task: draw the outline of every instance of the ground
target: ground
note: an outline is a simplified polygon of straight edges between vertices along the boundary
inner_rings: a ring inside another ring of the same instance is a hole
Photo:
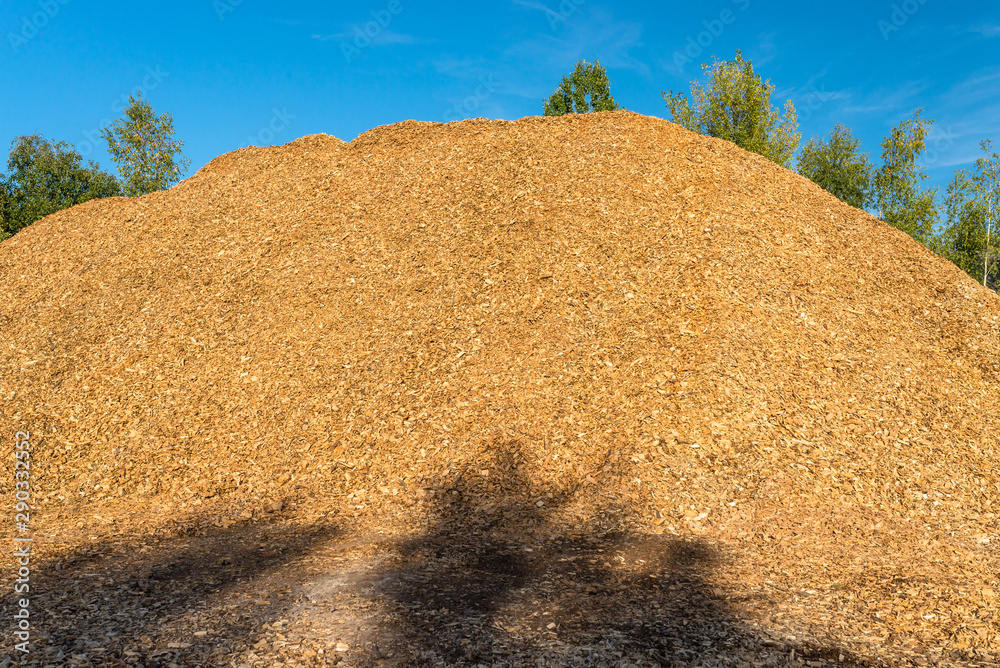
[[[739,549],[708,537],[617,530],[615,517],[603,517],[578,531],[553,522],[550,507],[495,504],[486,509],[455,487],[422,505],[421,512],[366,518],[363,508],[310,501],[273,504],[247,512],[229,508],[230,519],[219,522],[221,505],[206,504],[166,525],[141,510],[123,523],[109,520],[104,536],[60,535],[52,544],[91,544],[45,557],[30,576],[42,585],[34,593],[34,651],[26,660],[39,666],[327,666],[367,668],[378,666],[778,666],[991,665],[974,653],[930,654],[894,652],[894,656],[851,645],[788,613],[808,594],[749,574]]]

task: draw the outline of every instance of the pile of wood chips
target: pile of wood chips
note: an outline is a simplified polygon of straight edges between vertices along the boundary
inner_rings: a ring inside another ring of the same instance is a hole
[[[0,435],[11,474],[0,476],[0,498],[12,509],[14,432],[31,431],[33,568],[55,583],[98,544],[126,559],[145,541],[211,535],[275,523],[335,518],[340,535],[376,535],[411,574],[415,557],[397,544],[447,542],[463,531],[512,554],[528,545],[564,564],[598,536],[617,545],[698,544],[682,559],[732,629],[812,665],[995,665],[1000,656],[997,514],[1000,510],[1000,300],[948,262],[879,220],[840,202],[804,178],[726,142],[692,134],[665,120],[619,111],[515,121],[406,122],[371,130],[350,143],[315,134],[280,147],[244,149],[221,156],[170,191],[89,202],[41,220],[0,245]],[[629,665],[696,665],[696,641],[642,638],[635,621],[608,652]],[[488,660],[426,647],[406,659],[414,665],[501,665],[502,652]],[[99,615],[102,606],[92,582],[69,578],[64,586]],[[113,662],[68,651],[50,665],[129,665],[130,650]],[[655,618],[648,595],[607,599],[606,616],[633,603]],[[662,562],[637,547],[634,560],[597,564],[608,572]],[[399,665],[373,650],[340,665]],[[414,610],[413,599],[382,593],[368,602]],[[493,630],[515,640],[529,626],[506,620]],[[523,575],[483,564],[481,555],[468,562],[485,573]],[[731,654],[733,665],[776,665],[762,659]],[[258,645],[244,665],[272,665]],[[421,644],[393,615],[401,643]],[[16,564],[7,549],[0,567],[11,578]],[[480,614],[504,615],[495,595]],[[11,509],[3,540],[17,536]],[[554,665],[585,665],[547,653]]]

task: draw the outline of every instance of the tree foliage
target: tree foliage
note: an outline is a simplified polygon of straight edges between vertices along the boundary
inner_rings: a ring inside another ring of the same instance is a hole
[[[992,141],[986,140],[980,144],[987,156],[977,160],[975,171],[958,170],[948,188],[948,194],[946,202],[947,222],[942,238],[942,253],[975,279],[995,290],[1000,276],[1000,240],[997,227],[1000,216],[1000,156],[992,148]]]
[[[916,166],[916,161],[925,150],[928,130],[933,121],[921,117],[922,110],[918,109],[911,118],[898,124],[882,142],[883,154],[883,165],[875,173],[874,184],[875,204],[882,219],[925,245],[931,245],[934,235],[934,225],[937,220],[936,192],[922,190],[919,185],[926,177],[924,170]]]
[[[938,252],[946,257],[975,279],[981,268],[978,256],[985,245],[985,224],[986,216],[984,208],[971,197],[971,184],[967,173],[962,170],[957,170],[947,189],[945,205],[947,219],[945,228],[940,236]]]
[[[715,57],[711,65],[703,64],[702,69],[707,73],[708,82],[704,85],[696,81],[691,83],[691,101],[683,93],[665,92],[661,93],[674,121],[689,130],[730,141],[745,149],[759,154],[783,166],[787,167],[800,141],[796,112],[791,101],[786,101],[783,116],[770,104],[774,86],[754,72],[753,66],[738,50],[733,61],[720,61]]]
[[[130,96],[123,118],[117,120],[109,127],[102,130],[102,136],[108,143],[108,150],[123,178],[125,195],[138,196],[159,190],[167,189],[178,182],[191,162],[180,153],[185,142],[174,139],[174,130],[172,116],[167,112],[157,116],[149,102],[138,96]]]
[[[543,112],[545,116],[559,116],[569,113],[587,113],[593,111],[612,111],[620,108],[611,95],[608,76],[598,60],[591,64],[582,59],[577,64],[573,73],[563,77],[561,84],[548,100],[543,101]]]
[[[0,241],[3,241],[13,235],[8,229],[11,213],[11,204],[9,188],[6,178],[0,173]]]
[[[52,142],[37,134],[17,137],[12,143],[7,165],[8,174],[0,180],[0,238],[6,238],[34,222],[52,213],[92,199],[120,195],[120,186],[114,176],[100,170],[97,164],[91,161],[84,165],[80,154],[68,142]]]
[[[798,172],[834,195],[842,201],[857,208],[864,209],[872,202],[872,176],[873,166],[867,155],[859,152],[860,140],[855,138],[849,129],[838,123],[832,131],[828,140],[813,138],[804,144],[798,158]]]

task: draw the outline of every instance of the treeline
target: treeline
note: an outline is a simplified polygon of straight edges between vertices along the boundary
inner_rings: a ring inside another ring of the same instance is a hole
[[[896,125],[881,144],[881,164],[875,165],[848,128],[838,123],[827,138],[814,137],[802,144],[794,104],[787,100],[781,113],[771,105],[772,83],[763,80],[738,50],[735,59],[704,64],[705,82],[693,82],[689,95],[673,91],[661,93],[673,121],[692,131],[727,140],[800,173],[852,206],[869,211],[953,262],[981,283],[996,291],[1000,272],[1000,245],[996,228],[1000,213],[1000,159],[989,139],[982,142],[983,155],[971,171],[957,170],[942,201],[937,190],[922,187],[927,174],[918,165],[932,121],[924,118],[919,110]],[[184,142],[174,139],[173,120],[168,112],[158,116],[142,96],[131,97],[122,117],[101,132],[121,178],[101,170],[93,161],[86,162],[70,143],[50,141],[40,135],[18,136],[11,145],[6,174],[0,174],[0,242],[48,214],[92,199],[119,195],[136,196],[173,186],[191,164],[181,153]],[[543,113],[550,116],[618,109],[606,72],[599,62],[580,61],[543,105]]]
[[[42,135],[19,136],[12,143],[5,174],[0,174],[0,242],[36,221],[52,213],[93,199],[115,196],[137,196],[170,187],[178,181],[191,162],[181,155],[183,142],[174,139],[173,121],[169,113],[157,115],[149,103],[139,97],[131,97],[122,117],[101,132],[102,138],[107,141],[109,154],[118,167],[121,178],[102,170],[93,160],[85,163],[79,152],[69,142],[48,140]]]
[[[730,141],[805,176],[846,203],[868,211],[955,263],[972,277],[995,291],[1000,277],[1000,244],[997,237],[997,224],[1000,213],[1000,159],[989,140],[982,141],[983,155],[971,171],[957,170],[942,204],[938,191],[922,187],[927,174],[917,163],[926,150],[926,138],[933,121],[923,118],[920,108],[896,125],[881,144],[881,164],[874,163],[848,128],[838,123],[827,138],[814,137],[802,144],[794,104],[787,100],[781,113],[770,102],[774,86],[756,74],[751,63],[737,50],[735,59],[704,64],[705,81],[692,83],[690,95],[672,91],[661,93],[673,121],[692,131]],[[549,99],[543,102],[543,114],[552,116],[619,108],[611,95],[607,74],[599,64],[580,61]]]

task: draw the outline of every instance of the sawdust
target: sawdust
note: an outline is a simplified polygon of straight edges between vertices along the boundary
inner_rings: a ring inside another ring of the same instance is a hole
[[[696,587],[727,605],[724,628],[754,624],[754,642],[774,631],[781,647],[838,661],[989,663],[1000,654],[995,550],[1000,476],[995,466],[1000,382],[1000,300],[952,265],[879,220],[839,202],[805,179],[725,142],[695,135],[665,121],[623,111],[515,121],[407,122],[371,130],[350,143],[316,134],[280,147],[226,153],[171,191],[95,201],[47,217],[0,245],[0,410],[0,430],[11,463],[15,431],[31,430],[36,541],[36,560],[73,592],[89,583],[51,569],[97,542],[124,554],[151,536],[215,535],[292,517],[336,516],[339,532],[383,531],[401,541],[415,527],[444,545],[466,531],[501,553],[525,541],[587,541],[617,530],[647,541],[715,541],[733,556],[707,563]],[[380,592],[411,615],[396,631],[420,647],[412,595]],[[499,570],[502,589],[533,572],[522,564],[516,574]],[[627,640],[671,633],[632,627],[622,632]],[[651,661],[670,649],[651,641],[638,648]],[[649,592],[639,589],[634,603],[649,614]],[[5,476],[0,491],[12,499],[13,476]],[[598,608],[612,615],[613,589]],[[486,592],[488,616],[500,610]],[[403,550],[397,569],[412,569]]]

